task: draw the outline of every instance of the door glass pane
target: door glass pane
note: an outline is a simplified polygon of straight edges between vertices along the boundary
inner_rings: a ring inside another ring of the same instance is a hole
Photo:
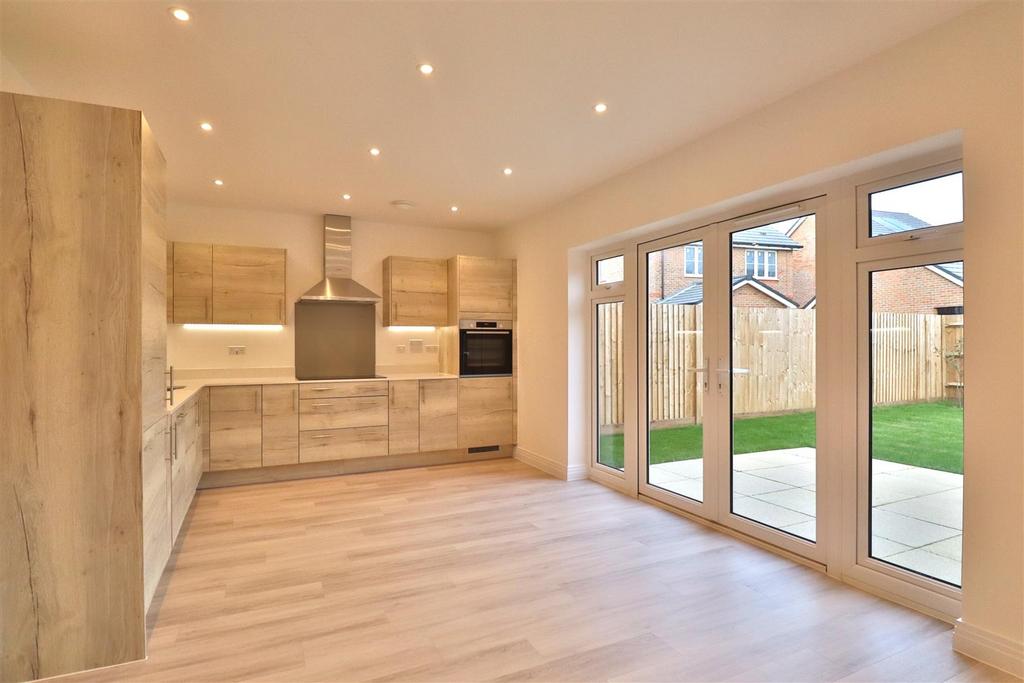
[[[685,262],[687,247],[695,247],[690,252],[702,253],[702,242],[698,241],[649,253],[647,267],[648,297],[648,364],[647,375],[648,397],[648,483],[698,501],[703,501],[703,398],[704,364],[703,341],[703,279],[686,274]]]
[[[732,327],[731,364],[732,379],[732,512],[812,542],[816,538],[815,363],[815,215],[811,215],[733,233],[731,237],[732,265],[731,297]],[[751,246],[771,246],[772,250],[756,250],[756,268],[751,268]]]
[[[597,462],[606,466],[622,470],[624,461],[623,412],[623,320],[623,302],[612,302],[596,304],[596,370]]]
[[[871,327],[870,336],[871,392],[870,421],[870,556],[957,586],[961,584],[964,370],[963,261],[872,272],[870,280]]]
[[[597,285],[612,284],[622,282],[624,278],[624,256],[621,255],[599,260],[596,262],[597,277]]]
[[[874,237],[917,230],[930,227],[963,222],[963,174],[959,172],[870,194],[869,201],[871,221],[869,235]]]

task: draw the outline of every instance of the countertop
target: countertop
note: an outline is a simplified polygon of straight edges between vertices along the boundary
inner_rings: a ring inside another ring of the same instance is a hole
[[[167,405],[167,414],[173,414],[186,405],[203,387],[216,386],[241,386],[287,384],[338,383],[380,380],[398,381],[405,380],[458,379],[458,375],[434,372],[406,372],[402,373],[381,373],[379,377],[372,378],[325,380],[300,380],[293,376],[282,375],[242,377],[188,377],[174,380],[176,385],[184,385],[184,389],[175,390],[175,401],[173,406]]]

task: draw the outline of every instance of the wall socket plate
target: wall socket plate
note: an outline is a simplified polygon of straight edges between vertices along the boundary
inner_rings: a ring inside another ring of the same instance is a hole
[[[421,339],[409,339],[408,342],[409,351],[412,353],[422,353],[424,349],[424,341]]]
[[[228,346],[228,355],[244,355],[246,350],[246,346]]]

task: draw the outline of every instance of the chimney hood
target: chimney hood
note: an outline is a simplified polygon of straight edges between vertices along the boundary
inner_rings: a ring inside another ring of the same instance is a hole
[[[351,217],[347,216],[333,215],[324,215],[323,228],[323,279],[299,297],[299,301],[317,302],[335,302],[373,304],[381,301],[381,297],[352,279]]]

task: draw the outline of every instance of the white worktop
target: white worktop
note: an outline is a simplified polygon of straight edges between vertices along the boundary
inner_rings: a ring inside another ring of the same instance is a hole
[[[185,405],[204,387],[215,386],[241,386],[287,384],[349,382],[361,382],[377,380],[399,381],[407,380],[458,379],[457,375],[435,372],[380,372],[378,377],[370,378],[318,380],[299,380],[292,374],[273,374],[246,376],[233,373],[229,376],[214,374],[210,376],[201,376],[195,371],[182,371],[183,377],[175,376],[175,385],[184,385],[184,389],[179,389],[174,392],[174,405],[167,404],[167,412],[172,414]]]

